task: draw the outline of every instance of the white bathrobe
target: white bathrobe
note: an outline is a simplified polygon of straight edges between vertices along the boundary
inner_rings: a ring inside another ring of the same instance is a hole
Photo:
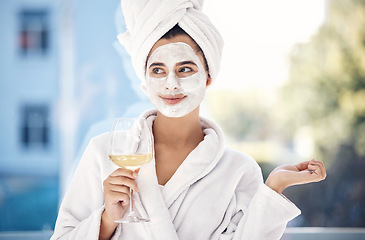
[[[287,222],[300,214],[300,210],[291,202],[283,196],[272,190],[263,183],[261,171],[257,163],[248,155],[225,147],[221,129],[215,123],[201,117],[201,125],[205,135],[204,139],[188,156],[165,186],[159,186],[156,175],[154,160],[141,168],[137,181],[140,190],[136,202],[136,207],[142,216],[147,216],[151,221],[146,223],[119,224],[112,239],[135,240],[141,239],[170,240],[182,239],[186,240],[225,239],[260,240],[280,239],[285,229]],[[63,200],[52,239],[68,239],[89,240],[98,239],[101,216],[104,209],[103,181],[117,168],[108,158],[109,132],[93,138],[90,142],[81,159],[73,180]],[[156,110],[145,112],[141,117],[148,118],[151,127],[156,115]]]

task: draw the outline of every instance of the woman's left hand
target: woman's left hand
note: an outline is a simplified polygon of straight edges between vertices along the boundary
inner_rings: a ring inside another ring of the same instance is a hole
[[[326,171],[323,162],[313,159],[313,160],[302,162],[296,165],[286,165],[275,168],[270,174],[266,180],[265,184],[280,194],[281,194],[284,189],[290,186],[308,183],[315,182],[323,181],[326,177]]]

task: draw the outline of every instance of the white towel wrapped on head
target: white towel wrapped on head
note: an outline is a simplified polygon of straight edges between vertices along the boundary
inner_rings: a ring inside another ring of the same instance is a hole
[[[121,4],[127,28],[126,32],[118,35],[119,42],[123,44],[131,56],[133,65],[139,78],[144,82],[145,74],[145,66],[148,54],[155,43],[167,32],[177,24],[187,33],[192,37],[202,50],[206,58],[209,69],[209,73],[213,81],[217,76],[219,69],[222,51],[223,41],[219,33],[206,15],[202,12],[202,8],[204,0],[121,0]]]

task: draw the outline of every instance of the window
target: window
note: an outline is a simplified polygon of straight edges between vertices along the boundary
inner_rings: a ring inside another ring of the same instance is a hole
[[[48,14],[46,10],[22,10],[19,15],[20,20],[19,41],[19,47],[21,55],[44,55],[47,51],[49,47],[49,33],[48,18]]]
[[[21,142],[25,148],[31,148],[38,147],[45,148],[49,143],[49,134],[48,111],[48,107],[43,105],[36,106],[25,106],[22,108],[21,125]]]

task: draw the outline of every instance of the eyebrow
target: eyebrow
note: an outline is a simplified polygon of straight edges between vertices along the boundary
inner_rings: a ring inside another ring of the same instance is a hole
[[[166,65],[160,62],[155,62],[153,63],[148,67],[150,68],[154,66],[164,66]]]
[[[193,61],[181,61],[183,62],[179,62],[175,65],[180,66],[184,65],[189,64],[197,66]],[[165,66],[165,64],[160,62],[156,62],[152,63],[149,67],[149,70],[151,67],[158,66]]]
[[[189,64],[197,66],[193,61],[183,61],[176,64],[178,66]]]

